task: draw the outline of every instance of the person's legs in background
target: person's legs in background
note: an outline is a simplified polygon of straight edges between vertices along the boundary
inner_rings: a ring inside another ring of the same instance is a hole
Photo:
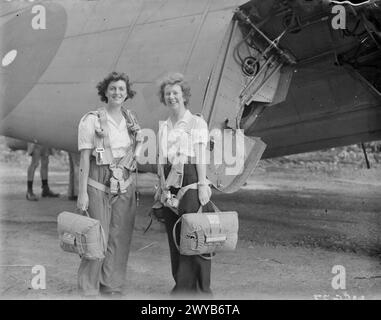
[[[41,150],[41,166],[40,171],[42,186],[42,197],[57,197],[60,195],[59,194],[52,192],[49,187],[48,182],[48,172],[49,158],[50,152],[49,148],[43,146]]]
[[[32,151],[31,156],[31,162],[28,168],[27,173],[27,188],[26,199],[32,201],[36,201],[38,200],[37,196],[33,193],[33,183],[35,171],[39,164],[41,156],[38,148],[36,148]]]

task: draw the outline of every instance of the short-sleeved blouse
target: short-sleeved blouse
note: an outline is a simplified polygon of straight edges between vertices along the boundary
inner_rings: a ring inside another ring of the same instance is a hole
[[[182,119],[173,124],[169,117],[166,121],[161,121],[159,125],[158,142],[159,140],[159,153],[160,157],[166,158],[173,164],[179,155],[187,157],[195,157],[195,146],[201,143],[206,147],[209,136],[207,123],[201,116],[194,115],[187,109]]]
[[[124,118],[123,118],[118,125],[113,118],[106,112],[107,120],[109,131],[109,139],[112,153],[114,158],[120,158],[124,156],[128,148],[132,142],[130,137],[128,133],[126,122]],[[85,114],[82,118],[79,124],[78,131],[78,150],[89,149],[93,149],[96,147],[95,140],[95,134],[96,129],[100,129],[100,125],[98,117],[94,114]]]

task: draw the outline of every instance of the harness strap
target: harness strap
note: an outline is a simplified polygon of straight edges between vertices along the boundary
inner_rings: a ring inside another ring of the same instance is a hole
[[[198,187],[197,183],[194,183],[190,184],[181,188],[178,192],[176,196],[176,197],[179,201],[180,202],[182,198],[188,190],[193,189],[197,189]]]
[[[187,191],[191,189],[198,189],[198,185],[197,183],[194,183],[187,185],[181,188],[178,192],[176,196],[180,203],[180,201]],[[210,180],[206,179],[206,183],[209,185],[211,185],[212,184]]]
[[[135,145],[138,142],[143,142],[143,138],[141,134],[141,128],[132,112],[129,110],[124,106],[122,106],[121,111],[125,119],[127,128],[128,131],[133,143],[131,144]]]
[[[96,148],[93,153],[97,161],[97,165],[109,164],[113,162],[113,157],[109,137],[109,126],[108,128],[106,109],[103,107],[97,109],[97,115],[100,127],[100,132],[96,132],[95,139]]]
[[[178,199],[179,203],[183,197],[188,190],[193,189],[198,189],[198,185],[197,183],[193,183],[188,185],[181,188],[180,189],[177,194],[176,197]],[[161,208],[163,205],[160,201],[160,207],[158,207],[156,203],[152,206],[148,212],[150,217],[150,221],[144,232],[145,233],[148,231],[153,221],[153,216],[152,218],[153,213],[153,209],[157,209]],[[177,215],[179,215],[178,210],[177,208],[171,207],[167,207],[171,210]],[[159,169],[158,167],[159,175],[163,174],[162,175],[164,176],[162,169],[163,171],[162,165],[158,165]],[[211,202],[214,208],[215,212],[219,212],[219,210],[215,205],[215,204]],[[211,181],[207,179],[206,181],[208,185],[212,185]],[[159,182],[162,187],[162,179],[160,179]],[[201,210],[201,206],[199,210],[200,211]]]
[[[110,188],[99,182],[89,177],[88,178],[88,185],[89,185],[105,193],[109,193],[110,192]]]
[[[176,188],[181,187],[183,179],[183,172],[184,164],[172,165],[171,169],[166,179],[165,180],[163,165],[158,162],[158,174],[160,179],[160,183],[162,190],[167,189],[171,186]],[[186,134],[190,135],[196,126],[197,122],[197,118],[201,117],[202,119],[202,114],[193,114],[191,119],[187,125],[185,129]],[[164,124],[163,130],[168,130],[168,119]],[[157,147],[160,153],[161,148],[160,147],[160,142],[158,141]],[[160,141],[160,136],[159,139]]]
[[[110,139],[109,134],[110,130],[108,124],[107,112],[105,107],[99,107],[95,113],[98,117],[100,128],[100,132],[97,132],[95,138],[96,149],[94,151],[93,155],[96,156],[98,165],[103,165],[110,164],[114,162],[114,158],[112,154]],[[127,159],[134,155],[133,154],[134,148],[135,150],[137,139],[140,143],[143,137],[140,133],[141,129],[132,113],[126,108],[122,107],[121,111],[125,121],[128,134],[131,140],[131,144],[128,151],[126,155]]]
[[[110,193],[110,188],[99,182],[89,177],[88,180],[88,185],[89,185],[105,193]],[[125,179],[126,187],[126,188],[132,183],[133,179],[133,174],[130,174],[129,178],[126,181]]]
[[[126,154],[119,160],[118,165],[128,169],[130,170],[131,165],[134,160],[134,150],[132,145],[130,145],[127,149]]]
[[[104,130],[103,144],[105,149],[110,148],[111,150],[111,146],[109,136],[109,129],[107,120],[107,116],[106,111],[104,107],[98,109],[99,113],[99,117],[101,129]]]

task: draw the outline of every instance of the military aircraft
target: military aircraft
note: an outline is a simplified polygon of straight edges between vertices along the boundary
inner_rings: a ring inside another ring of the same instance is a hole
[[[19,139],[41,143],[72,152],[77,152],[77,128],[79,120],[83,114],[100,106],[94,85],[112,70],[127,72],[138,95],[127,104],[134,111],[143,127],[157,130],[159,120],[164,120],[168,114],[157,98],[157,80],[169,71],[183,72],[190,83],[192,91],[190,110],[203,114],[210,128],[230,129],[234,134],[244,129],[245,151],[244,170],[240,175],[226,176],[222,166],[208,165],[208,176],[218,189],[227,192],[237,191],[261,158],[267,158],[381,139],[381,1],[368,1],[356,6],[341,1],[303,0],[103,0],[30,1],[10,0],[1,2],[1,100],[0,134]],[[208,149],[212,152],[217,146],[211,140]],[[141,169],[154,170],[151,165]]]

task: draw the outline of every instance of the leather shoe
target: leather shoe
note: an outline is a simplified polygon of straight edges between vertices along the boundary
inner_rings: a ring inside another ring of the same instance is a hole
[[[41,196],[44,197],[59,197],[59,194],[52,192],[49,188],[48,186],[47,188],[43,188],[43,190]]]
[[[38,199],[36,195],[31,191],[27,191],[26,195],[26,199],[30,201],[38,201]]]

